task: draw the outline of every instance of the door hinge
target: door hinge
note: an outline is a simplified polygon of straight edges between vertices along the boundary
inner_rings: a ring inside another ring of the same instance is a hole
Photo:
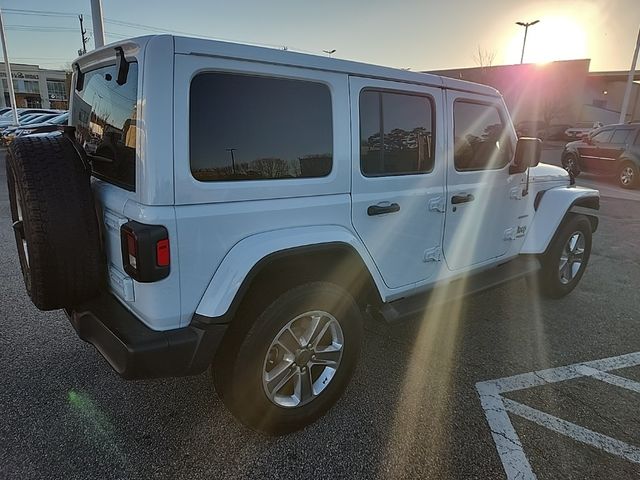
[[[521,200],[523,197],[522,192],[522,188],[521,186],[517,186],[510,189],[510,199],[512,199]]]
[[[429,211],[434,211],[438,212],[443,213],[446,211],[446,207],[444,197],[439,196],[434,198],[430,200],[428,205]]]
[[[423,262],[437,262],[441,260],[441,246],[437,246],[432,248],[425,250],[423,260]]]

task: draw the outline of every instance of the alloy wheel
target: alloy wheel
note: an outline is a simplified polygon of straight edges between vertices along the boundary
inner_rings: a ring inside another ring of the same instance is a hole
[[[560,282],[565,285],[570,283],[576,276],[579,272],[583,264],[585,248],[585,238],[582,232],[577,231],[570,235],[564,247],[560,256],[559,267],[559,274]]]
[[[281,407],[299,407],[310,402],[325,390],[338,370],[342,358],[344,343],[344,337],[342,329],[335,317],[325,311],[315,310],[301,314],[289,321],[278,333],[268,349],[263,365],[262,379],[264,392],[271,402]]]
[[[627,186],[632,184],[634,180],[635,174],[634,169],[630,166],[626,166],[621,170],[620,177],[620,181],[622,185]]]

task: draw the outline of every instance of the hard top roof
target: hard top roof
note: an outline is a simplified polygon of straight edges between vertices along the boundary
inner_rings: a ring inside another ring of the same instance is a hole
[[[253,61],[333,72],[344,73],[351,75],[425,85],[458,90],[496,97],[500,95],[498,91],[492,87],[471,82],[436,75],[362,63],[280,49],[214,40],[162,34],[138,37],[109,44],[76,60],[80,64],[90,61],[90,57],[103,56],[106,50],[112,49],[119,44],[133,44],[141,48],[153,43],[153,38],[164,37],[173,37],[175,54],[211,56],[217,57],[243,59]]]

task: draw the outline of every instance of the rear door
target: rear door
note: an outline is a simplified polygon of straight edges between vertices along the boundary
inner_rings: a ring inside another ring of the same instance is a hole
[[[513,240],[523,237],[528,223],[525,213],[526,202],[522,196],[525,174],[510,174],[509,167],[514,152],[516,137],[501,99],[461,92],[447,91],[449,135],[447,155],[447,206],[443,245],[445,258],[449,269],[456,270],[491,262],[518,253]]]
[[[609,142],[599,145],[598,150],[600,161],[602,171],[610,174],[615,173],[618,169],[618,160],[627,147],[628,140],[632,131],[632,128],[616,128]]]
[[[444,155],[444,138],[442,126],[443,105],[442,91],[438,88],[361,78],[350,77],[350,88],[352,131],[352,219],[355,229],[368,249],[388,287],[397,288],[428,279],[437,271],[441,255],[441,238],[444,218],[443,210],[445,174]]]

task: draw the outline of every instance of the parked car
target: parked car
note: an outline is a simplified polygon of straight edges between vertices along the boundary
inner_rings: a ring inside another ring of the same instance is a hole
[[[639,185],[640,157],[640,123],[609,125],[594,131],[580,140],[566,144],[562,154],[562,165],[576,177],[582,172],[608,176],[615,176],[619,185],[624,188],[633,188]]]
[[[559,140],[557,141],[567,140],[565,131],[572,127],[568,124],[553,124],[548,126],[545,130],[544,137],[545,140]]]
[[[547,125],[544,121],[522,121],[517,124],[516,130],[518,137],[530,137],[543,139]]]
[[[31,125],[40,124],[59,116],[59,114],[51,113],[41,114],[34,114],[24,115],[20,120],[20,125],[14,126],[14,125],[3,128],[0,131],[1,136],[0,141],[3,145],[7,145],[15,138],[16,132],[20,129]]]
[[[581,138],[594,130],[603,126],[602,122],[578,122],[574,127],[569,128],[565,131],[565,135],[567,140],[573,140]]]
[[[131,379],[203,373],[211,364],[215,387],[226,406],[249,427],[276,435],[299,429],[321,417],[339,399],[357,365],[365,318],[395,322],[516,278],[529,277],[543,295],[557,298],[571,293],[585,272],[597,223],[598,190],[570,186],[568,173],[559,167],[538,164],[542,145],[538,139],[517,138],[503,99],[494,88],[455,79],[279,50],[166,35],[155,35],[118,42],[83,55],[73,62],[71,128],[64,133],[16,138],[9,149],[7,177],[13,227],[26,289],[38,309],[64,309],[79,337],[93,344],[120,376]]]
[[[21,123],[26,117],[33,118],[33,115],[54,114],[58,115],[65,112],[61,110],[43,109],[18,109],[18,119]],[[0,129],[15,125],[14,121],[13,112],[10,108],[8,111],[0,115]]]
[[[56,131],[60,129],[60,126],[68,124],[69,114],[70,113],[66,112],[62,114],[54,117],[45,122],[41,123],[25,125],[22,126],[15,131],[15,136],[18,137],[28,135],[39,134]]]

